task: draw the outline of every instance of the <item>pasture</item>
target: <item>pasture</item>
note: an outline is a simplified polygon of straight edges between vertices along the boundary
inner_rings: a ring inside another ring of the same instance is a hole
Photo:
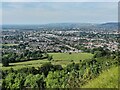
[[[81,59],[82,60],[83,60],[87,59],[92,58],[93,54],[87,53],[73,53],[71,54],[67,53],[49,53],[50,56],[51,54],[53,58],[50,62],[53,64],[57,65],[58,64],[63,66],[64,67],[69,64],[73,62],[74,60],[75,63],[79,63]],[[36,68],[41,66],[43,64],[50,61],[46,60],[48,59],[44,59],[40,60],[35,60],[22,62],[12,63],[10,63],[8,67],[2,67],[2,70],[6,70],[12,68],[16,69],[20,69],[24,67],[36,67]]]
[[[0,44],[0,46],[17,46],[19,44]]]
[[[91,58],[92,54],[88,53],[74,53],[68,54],[70,53],[50,53],[48,54],[52,55],[54,60],[77,60],[77,61]]]

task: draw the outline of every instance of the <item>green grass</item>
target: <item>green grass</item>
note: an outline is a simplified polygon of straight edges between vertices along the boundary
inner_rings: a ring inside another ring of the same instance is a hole
[[[48,60],[44,60],[46,59],[42,60],[36,60],[23,62],[11,63],[10,63],[8,67],[2,67],[2,70],[6,70],[12,68],[16,69],[20,69],[26,67],[39,67],[44,63],[48,62]]]
[[[77,61],[91,58],[93,55],[89,53],[71,53],[73,54],[65,53],[50,53],[48,54],[53,55],[53,59],[56,60],[77,60]]]
[[[112,68],[108,70],[103,72],[104,73],[99,74],[101,75],[99,76],[98,77],[94,79],[89,81],[87,84],[82,87],[83,88],[118,88],[118,67],[112,67]]]
[[[92,58],[93,55],[89,53],[71,53],[73,54],[65,53],[48,53],[53,56],[53,61],[52,59],[51,63],[55,65],[59,64],[63,66],[64,67],[69,64],[73,62],[70,61],[72,60],[76,63],[80,62],[78,61],[80,60],[84,60],[90,58]],[[10,63],[10,66],[6,67],[2,67],[2,70],[6,70],[12,68],[16,69],[20,69],[24,67],[40,67],[43,63],[48,62],[49,62],[47,59],[42,59],[44,60],[37,60],[22,62],[14,63]]]
[[[70,61],[72,60],[76,63],[79,63],[81,59],[82,60],[83,60],[87,59],[92,58],[93,54],[87,53],[71,53],[73,54],[65,53],[50,53],[48,54],[53,56],[53,60],[55,60],[51,62],[54,64],[59,64],[63,66],[64,67],[69,64],[73,62]]]
[[[19,44],[17,44],[0,44],[0,46],[15,46]]]

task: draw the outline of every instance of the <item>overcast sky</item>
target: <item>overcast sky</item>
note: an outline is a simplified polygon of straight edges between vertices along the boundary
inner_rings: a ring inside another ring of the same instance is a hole
[[[76,23],[96,23],[113,22],[117,22],[118,16],[118,3],[116,2],[73,2],[52,2],[5,2],[3,3],[2,4],[2,8],[1,6],[0,11],[2,10],[2,14],[0,13],[0,16],[2,16],[2,22],[0,22],[0,23],[5,24],[36,24],[53,23],[65,23],[69,22]],[[19,0],[15,0],[17,1]]]

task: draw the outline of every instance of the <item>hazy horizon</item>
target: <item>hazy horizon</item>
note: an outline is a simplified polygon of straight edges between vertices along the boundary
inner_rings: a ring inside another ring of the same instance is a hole
[[[96,23],[81,23],[83,22],[79,23],[74,23],[70,22],[66,23],[62,22],[60,23],[44,23],[38,24],[40,23],[34,24],[0,24],[1,25],[41,25],[54,24],[100,24],[113,23],[119,23],[117,22],[108,22]]]

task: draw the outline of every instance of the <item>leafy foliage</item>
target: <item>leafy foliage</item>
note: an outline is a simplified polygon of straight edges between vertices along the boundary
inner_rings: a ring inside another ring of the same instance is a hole
[[[108,57],[104,56],[97,58],[88,59],[84,60],[80,60],[80,62],[78,63],[74,63],[74,61],[73,61],[65,67],[64,68],[60,65],[53,65],[53,64],[49,62],[50,63],[44,63],[41,67],[35,68],[36,67],[29,68],[31,67],[25,68],[23,68],[19,70],[15,70],[11,68],[12,69],[8,70],[2,71],[3,76],[1,77],[3,78],[2,87],[4,89],[17,89],[34,88],[38,88],[42,89],[47,88],[79,88],[85,85],[90,81],[98,77],[98,80],[102,80],[103,79],[99,77],[99,75],[106,78],[110,74],[113,72],[111,70],[108,75],[108,73],[107,73],[103,75],[101,73],[105,71],[105,70],[109,70],[110,68],[114,66],[114,67],[118,65],[117,55],[114,53],[110,53],[112,54]],[[105,83],[99,84],[103,86],[103,85],[107,85],[105,84],[107,83],[112,84],[113,87],[116,87],[115,84],[110,83],[111,80],[113,80],[113,82],[116,82],[116,76],[114,79],[114,75],[112,76],[109,77],[111,78],[106,79],[106,83]],[[97,83],[96,80],[95,82]],[[102,81],[98,82],[99,83]],[[114,59],[113,57],[114,55]],[[93,83],[94,85],[94,82]]]
[[[103,73],[93,80],[91,80],[83,86],[81,87],[84,88],[118,88],[118,67],[113,67],[107,71],[104,71]]]

